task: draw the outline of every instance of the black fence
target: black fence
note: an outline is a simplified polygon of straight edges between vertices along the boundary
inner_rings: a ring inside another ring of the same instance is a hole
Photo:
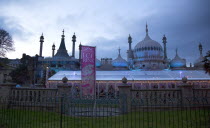
[[[154,98],[156,97],[149,98],[145,98],[135,97],[128,100],[123,95],[118,98],[102,98],[96,99],[88,97],[84,98],[60,97],[50,98],[48,97],[36,98],[25,101],[24,99],[2,98],[0,100],[0,128],[210,128],[210,97],[191,98],[193,97],[185,98]]]

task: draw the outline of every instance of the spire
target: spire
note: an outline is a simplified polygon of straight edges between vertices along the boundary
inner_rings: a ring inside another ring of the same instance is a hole
[[[146,22],[146,35],[148,35],[148,26]]]
[[[64,28],[62,32],[63,32],[63,35],[61,36],[62,38],[61,37],[61,42],[58,50],[55,56],[56,57],[69,57],[69,56],[66,49],[65,43],[65,39],[64,36],[65,38],[64,32]]]
[[[178,48],[176,48],[176,56],[178,56]]]
[[[120,46],[118,50],[119,52],[119,57],[120,55],[120,49],[121,51]]]
[[[129,33],[128,42],[128,43],[132,43],[132,38]]]
[[[204,56],[202,54],[203,47],[202,49],[202,44],[200,42],[199,45],[200,56]]]
[[[64,28],[62,32],[63,32],[62,38],[64,38],[65,37],[64,32]]]

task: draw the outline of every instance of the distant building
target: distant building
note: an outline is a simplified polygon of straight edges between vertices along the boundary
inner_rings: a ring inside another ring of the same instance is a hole
[[[163,46],[159,43],[151,38],[149,35],[148,25],[146,23],[146,35],[144,39],[135,45],[135,46],[132,50],[132,38],[129,34],[128,41],[129,47],[127,51],[127,60],[123,59],[120,52],[119,48],[119,53],[117,59],[107,58],[96,59],[96,69],[100,71],[125,70],[162,70],[166,69],[175,70],[190,70],[203,69],[203,63],[202,46],[203,45],[199,44],[200,57],[194,62],[194,68],[192,65],[189,67],[186,66],[186,59],[180,57],[178,53],[178,49],[176,49],[176,54],[174,58],[170,60],[167,56],[167,39],[165,35],[164,35],[162,39],[163,41]],[[63,29],[63,33],[61,37],[61,42],[59,48],[55,54],[55,47],[56,47],[53,43],[52,48],[52,57],[42,57],[42,53],[44,38],[43,34],[41,35],[40,40],[40,52],[38,62],[38,67],[44,65],[50,68],[50,70],[55,70],[56,72],[65,70],[68,71],[75,71],[80,70],[81,50],[81,43],[79,46],[79,59],[75,58],[75,49],[76,37],[75,33],[72,37],[72,55],[70,56],[66,50],[64,30]]]

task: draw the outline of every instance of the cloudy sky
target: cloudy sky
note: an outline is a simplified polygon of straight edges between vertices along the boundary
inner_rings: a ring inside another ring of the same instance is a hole
[[[74,32],[75,32],[77,37],[76,48],[76,57],[78,57],[78,48],[79,42],[85,45],[97,46],[97,58],[106,57],[115,59],[118,53],[117,49],[120,47],[123,58],[126,58],[126,51],[128,48],[127,38],[130,33],[133,39],[132,48],[145,37],[145,24],[148,23],[150,37],[162,44],[162,36],[165,34],[168,40],[167,46],[168,50],[168,57],[173,58],[175,54],[175,50],[177,47],[180,56],[187,59],[188,63],[192,62],[199,56],[198,47],[199,42],[203,43],[204,55],[210,48],[210,4],[209,0],[137,0],[0,0],[0,27],[5,29],[10,32],[14,39],[16,51],[8,53],[6,57],[13,58],[20,58],[24,52],[25,53],[32,56],[39,53],[39,38],[42,32],[44,35],[45,41],[43,45],[43,55],[47,57],[52,55],[52,44],[55,43],[57,51],[61,38],[62,30],[65,29],[66,48],[71,56],[72,44],[71,39]]]

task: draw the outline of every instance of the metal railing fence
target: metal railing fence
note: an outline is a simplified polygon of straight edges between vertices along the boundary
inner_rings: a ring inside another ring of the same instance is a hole
[[[128,106],[124,99],[127,97],[120,96],[117,98],[100,98],[96,99],[88,97],[84,98],[60,97],[42,97],[42,99],[33,98],[30,100],[25,101],[20,99],[6,98],[0,98],[0,128],[210,128],[210,97],[190,97],[186,98],[178,97],[133,97],[130,99],[129,106],[131,107],[130,111],[124,113],[123,110]]]

